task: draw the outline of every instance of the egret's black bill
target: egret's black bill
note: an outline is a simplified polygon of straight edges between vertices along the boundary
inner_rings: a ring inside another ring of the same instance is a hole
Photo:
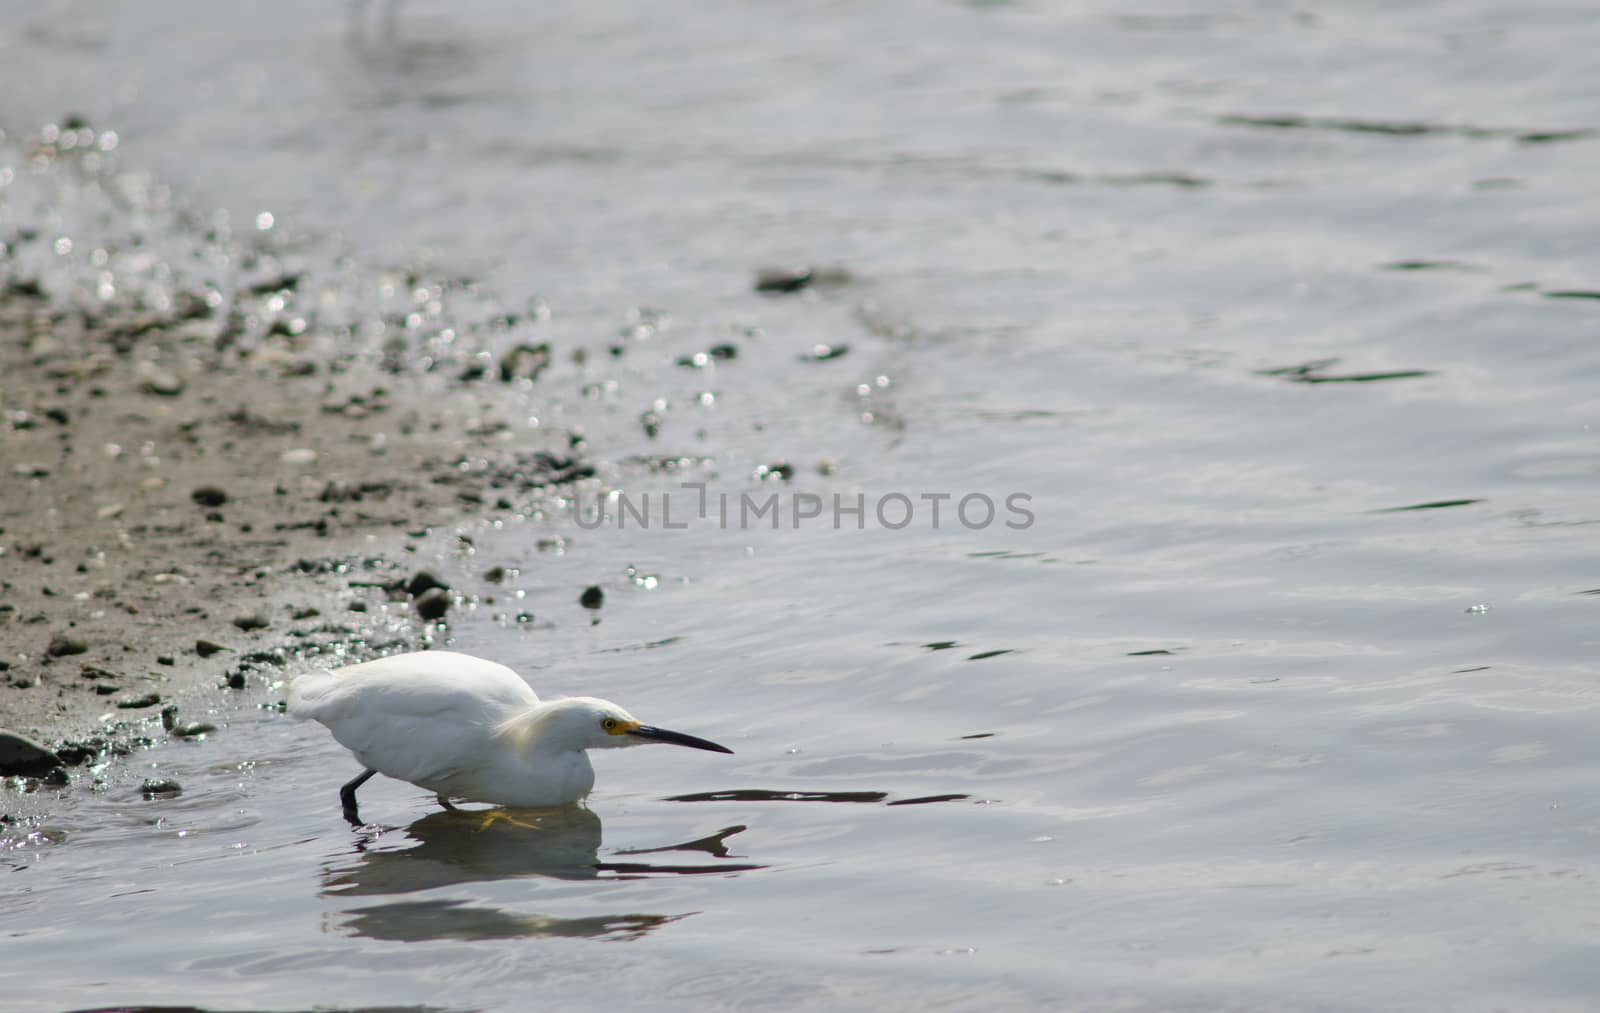
[[[678,732],[642,725],[629,731],[628,734],[645,739],[728,754],[732,754],[732,750],[708,740]]]

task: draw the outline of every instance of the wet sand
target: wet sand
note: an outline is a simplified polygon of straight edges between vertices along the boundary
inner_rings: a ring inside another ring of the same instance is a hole
[[[178,299],[168,314],[120,312],[97,316],[49,297],[39,286],[13,275],[0,292],[1,469],[6,489],[0,508],[0,728],[34,737],[72,763],[160,732],[159,710],[176,702],[189,711],[219,702],[211,696],[282,677],[282,664],[329,649],[362,653],[422,642],[431,622],[414,607],[386,610],[390,626],[379,625],[376,602],[412,600],[420,546],[435,532],[487,512],[512,510],[532,490],[589,473],[565,434],[512,433],[509,390],[496,376],[439,378],[398,366],[385,369],[298,353],[292,333],[241,344],[228,332],[239,324],[198,299]],[[436,592],[420,611],[431,614],[451,603]],[[271,298],[271,288],[259,287],[239,298]]]

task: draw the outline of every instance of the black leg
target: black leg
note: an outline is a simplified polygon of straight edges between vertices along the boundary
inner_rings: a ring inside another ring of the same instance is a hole
[[[354,827],[362,825],[358,811],[355,791],[378,772],[368,769],[341,787],[340,794],[344,816]]]
[[[447,797],[442,794],[438,794],[436,798],[440,805],[445,809],[452,812],[459,811],[450,801]]]

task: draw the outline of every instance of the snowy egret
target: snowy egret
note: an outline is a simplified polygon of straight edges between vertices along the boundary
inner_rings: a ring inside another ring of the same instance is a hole
[[[401,654],[347,667],[313,671],[294,678],[288,689],[289,714],[323,723],[366,769],[340,789],[345,818],[359,825],[355,791],[377,772],[433,791],[448,809],[452,798],[542,809],[579,801],[591,791],[595,773],[585,750],[664,742],[723,753],[733,751],[704,739],[643,724],[618,705],[600,699],[581,697],[542,702],[522,678],[504,665],[460,653],[428,651]]]

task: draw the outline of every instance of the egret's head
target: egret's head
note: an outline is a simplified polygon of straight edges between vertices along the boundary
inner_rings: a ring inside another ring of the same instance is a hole
[[[549,726],[552,732],[579,748],[616,748],[653,743],[667,743],[729,754],[733,751],[705,739],[644,724],[618,705],[598,698],[569,698],[552,702]]]

